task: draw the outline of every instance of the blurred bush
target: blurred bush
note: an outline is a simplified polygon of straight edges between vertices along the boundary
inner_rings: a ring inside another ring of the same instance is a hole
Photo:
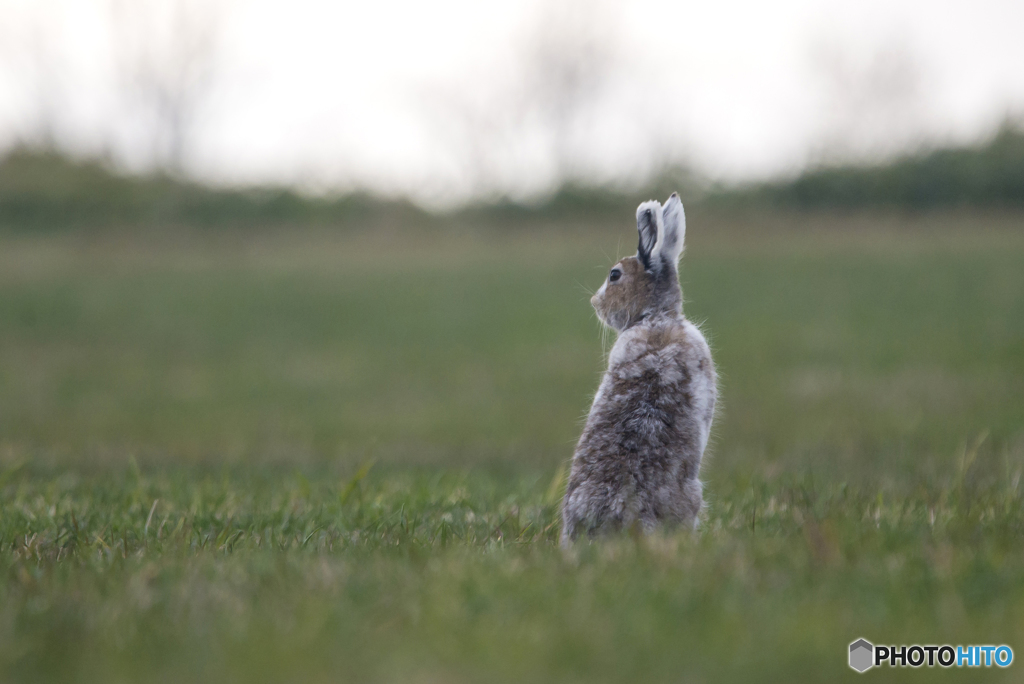
[[[257,225],[399,223],[413,218],[423,220],[425,213],[407,201],[385,200],[360,192],[336,197],[308,197],[284,187],[234,189],[212,187],[162,174],[128,175],[117,172],[101,161],[74,159],[58,151],[16,147],[0,160],[0,227],[21,230],[43,230],[135,225],[240,226]]]
[[[832,166],[808,170],[794,179],[716,193],[714,200],[722,204],[742,203],[767,204],[795,208],[841,208],[848,209],[883,207],[917,210],[958,206],[1024,208],[1024,130],[1006,123],[991,140],[977,146],[943,148],[900,158],[890,163],[872,166]]]

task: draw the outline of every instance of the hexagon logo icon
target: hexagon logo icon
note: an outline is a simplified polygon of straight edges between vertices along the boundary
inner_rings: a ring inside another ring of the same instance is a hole
[[[873,666],[873,644],[861,638],[849,644],[849,666],[861,674]]]

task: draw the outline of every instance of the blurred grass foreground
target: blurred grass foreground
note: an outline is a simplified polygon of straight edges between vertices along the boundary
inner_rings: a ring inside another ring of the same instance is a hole
[[[563,555],[555,546],[564,469],[604,363],[598,327],[586,301],[615,257],[633,251],[632,195],[586,213],[560,209],[495,207],[443,216],[369,197],[311,201],[289,192],[219,192],[164,178],[120,178],[97,166],[19,151],[0,169],[0,681],[800,681],[850,677],[846,645],[860,636],[876,643],[1007,644],[1024,653],[1024,227],[1019,183],[994,200],[984,191],[923,203],[891,199],[800,203],[776,187],[710,195],[689,207],[688,247],[682,269],[687,315],[706,326],[720,368],[723,403],[704,473],[709,507],[700,533],[606,540]],[[962,681],[1016,681],[1014,666],[943,672]],[[880,668],[873,679],[931,679],[935,671]],[[871,169],[826,172],[864,179]]]

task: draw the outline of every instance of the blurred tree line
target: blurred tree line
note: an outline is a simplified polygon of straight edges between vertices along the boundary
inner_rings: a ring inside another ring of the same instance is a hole
[[[644,198],[665,196],[678,188],[689,202],[712,207],[774,207],[798,210],[891,208],[905,210],[929,210],[953,207],[1024,209],[1024,129],[1005,124],[993,138],[977,146],[942,148],[903,157],[884,164],[829,166],[809,169],[794,178],[741,187],[713,186],[696,175],[672,168],[637,188],[569,184],[532,203],[499,198],[451,210],[445,218],[508,224],[528,219],[619,214]],[[120,173],[103,161],[75,159],[55,150],[19,147],[9,151],[0,161],[0,226],[18,229],[47,229],[109,225],[268,226],[310,224],[334,225],[351,224],[393,225],[434,223],[441,218],[406,199],[377,197],[364,192],[330,197],[305,195],[286,187],[232,189],[211,187],[164,172],[131,175]]]

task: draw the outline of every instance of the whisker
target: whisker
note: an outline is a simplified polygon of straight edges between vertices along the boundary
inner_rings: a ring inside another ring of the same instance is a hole
[[[610,336],[610,328],[602,322],[601,323],[599,316],[597,319],[600,326],[600,334],[602,355],[606,362],[610,352],[609,340]]]

